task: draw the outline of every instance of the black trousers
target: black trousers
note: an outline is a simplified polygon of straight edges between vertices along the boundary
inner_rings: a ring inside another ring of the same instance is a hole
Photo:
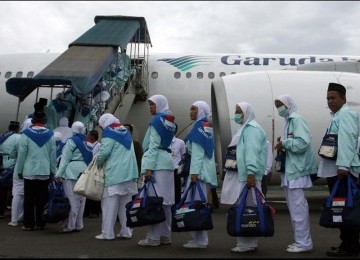
[[[4,216],[5,214],[5,212],[7,204],[8,199],[9,187],[6,187],[0,186],[0,215]]]
[[[344,224],[340,229],[341,248],[342,247],[343,247],[345,251],[352,252],[356,252],[360,249],[359,240],[360,226],[354,225],[348,225]],[[327,183],[330,194],[338,178],[337,176],[332,176],[334,177],[328,177],[327,179]],[[347,185],[341,185],[340,184],[337,195],[339,195],[346,196],[347,192]],[[350,175],[356,183],[357,179],[354,176],[349,173],[349,177]],[[345,183],[343,184],[347,183],[343,181]]]
[[[45,222],[43,216],[44,207],[48,200],[49,193],[48,192],[48,186],[49,180],[34,180],[24,179],[24,216],[23,223],[26,228],[34,228],[36,223],[36,227],[45,227]]]
[[[175,169],[174,172],[174,177],[175,193],[175,204],[178,204],[180,202],[181,198],[181,178],[180,174],[176,174],[178,173],[178,169]]]

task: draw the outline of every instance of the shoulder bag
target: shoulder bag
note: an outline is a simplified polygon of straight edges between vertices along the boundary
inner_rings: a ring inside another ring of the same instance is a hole
[[[319,221],[320,226],[328,228],[337,228],[342,227],[343,223],[355,225],[360,225],[360,193],[359,189],[354,182],[350,176],[345,179],[337,180],[328,198],[323,199],[323,204],[321,208],[320,220]],[[347,185],[347,194],[338,194],[338,192],[340,185]]]
[[[80,176],[75,185],[73,191],[77,194],[96,201],[100,201],[104,190],[104,171],[103,167],[98,167],[96,164],[97,155],[96,154],[84,172]]]
[[[226,159],[224,167],[227,170],[237,171],[238,167],[237,169],[236,149],[236,146],[230,146],[232,147],[228,147],[226,153]]]
[[[213,229],[213,224],[211,214],[211,209],[207,203],[199,181],[194,182],[196,183],[191,183],[180,200],[179,204],[172,206],[172,231],[175,232],[194,231],[209,230]],[[188,202],[184,202],[187,198],[189,191],[191,191],[191,200]],[[194,200],[196,191],[198,192],[201,200]]]
[[[227,216],[227,232],[230,236],[237,237],[270,237],[274,236],[274,217],[275,211],[270,205],[265,202],[265,198],[258,188],[254,185],[257,206],[246,206],[246,199],[249,191],[252,187],[245,185],[236,203],[228,209],[226,216]],[[263,197],[260,200],[259,196]]]
[[[43,213],[44,221],[48,223],[57,223],[57,222],[65,220],[68,216],[71,208],[69,201],[69,199],[65,196],[63,188],[62,183],[57,183],[51,176],[50,181],[48,186],[49,192],[49,197],[48,201],[45,206],[44,209]]]
[[[165,212],[162,206],[163,202],[163,197],[159,197],[156,192],[155,187],[152,180],[150,180],[143,184],[142,188],[140,190],[133,200],[129,202],[125,205],[126,209],[126,215],[127,219],[126,223],[127,227],[137,227],[156,224],[165,221],[166,217]],[[148,193],[150,185],[152,185],[156,196],[149,196]],[[141,199],[140,196],[143,192],[143,196]]]
[[[0,174],[0,186],[5,187],[3,188],[8,188],[12,186],[13,177],[14,167],[9,167],[11,168],[2,169],[2,172]]]

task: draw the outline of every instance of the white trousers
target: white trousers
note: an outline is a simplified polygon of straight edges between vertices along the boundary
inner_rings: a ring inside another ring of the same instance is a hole
[[[204,231],[192,231],[190,232],[191,240],[197,244],[207,246],[209,242],[208,239],[208,231],[206,230],[202,230]],[[206,202],[207,200],[209,189],[209,184],[205,183],[200,181],[201,190],[203,191]],[[200,197],[198,191],[197,193],[196,191],[194,200],[200,200]],[[186,191],[191,182],[189,177],[186,185],[184,190]],[[186,200],[184,201],[189,201],[191,197],[190,191],[189,193]],[[184,195],[183,193],[182,196]]]
[[[84,227],[83,222],[83,217],[85,206],[86,198],[77,194],[73,192],[74,187],[76,183],[76,180],[70,180],[66,179],[68,180],[63,180],[63,187],[65,194],[66,197],[68,197],[71,208],[69,215],[69,217],[63,221],[62,226],[63,228],[67,228],[71,230],[80,230]]]
[[[133,233],[133,229],[126,226],[126,211],[125,204],[131,201],[131,194],[120,195],[116,194],[117,195],[103,197],[101,201],[102,215],[102,233],[105,239],[115,239],[114,229],[116,222],[117,216],[119,216],[119,220],[121,226],[119,234],[121,238],[122,237],[131,238]]]
[[[171,238],[171,226],[172,216],[171,209],[171,205],[165,205],[163,204],[162,206],[165,212],[166,218],[166,220],[160,223],[148,226],[148,231],[146,237],[152,240],[155,240],[159,241],[160,237],[164,237]]]
[[[258,245],[258,237],[237,237],[237,246],[243,248],[247,248],[252,249],[257,247]],[[257,204],[255,194],[255,189],[253,188],[249,190],[246,200],[245,205],[248,206],[256,206]],[[262,192],[261,185],[261,181],[257,180],[255,184],[258,189]],[[241,192],[247,184],[247,182],[240,182],[241,189],[240,190],[240,194]]]
[[[12,196],[13,194],[11,209],[11,222],[18,222],[23,221],[24,201],[24,180],[20,179],[17,179],[13,178],[13,179]]]
[[[290,189],[285,186],[284,189],[287,204],[290,214],[291,219],[292,227],[294,231],[294,237],[295,245],[302,248],[308,249],[312,249],[313,245],[310,233],[310,222],[308,202],[307,202],[304,191],[300,188]]]

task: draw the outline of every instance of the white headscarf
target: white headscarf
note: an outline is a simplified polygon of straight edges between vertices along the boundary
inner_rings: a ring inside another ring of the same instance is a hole
[[[162,95],[154,95],[152,96],[148,99],[156,104],[156,113],[166,113],[170,112],[169,110],[168,101],[166,97]]]
[[[66,127],[68,127],[69,122],[67,117],[62,117],[59,121],[59,126]]]
[[[297,110],[297,105],[296,107],[295,100],[291,96],[287,94],[284,94],[279,96],[274,100],[278,100],[280,101],[287,107],[288,111],[287,117],[286,115],[284,118],[285,122],[283,130],[282,139],[285,139],[286,134],[288,125],[288,118],[291,114]]]
[[[21,132],[22,132],[28,128],[32,125],[32,120],[31,118],[27,118],[26,121],[25,119],[22,125]]]
[[[198,108],[197,116],[196,121],[197,121],[204,118],[204,117],[209,118],[210,113],[210,109],[208,104],[204,101],[197,101],[192,104],[192,105]]]
[[[252,107],[250,103],[244,102],[239,102],[241,103],[237,103],[236,106],[239,106],[241,109],[244,115],[241,126],[233,136],[231,141],[229,145],[229,147],[232,146],[236,146],[238,142],[241,135],[243,129],[245,125],[246,125],[255,118],[255,114]]]
[[[54,136],[56,141],[62,141],[62,134],[60,132],[54,131]]]
[[[120,123],[120,121],[113,115],[109,113],[106,113],[102,115],[99,119],[99,125],[104,129],[110,125],[116,123]]]
[[[73,133],[85,134],[85,127],[83,123],[79,121],[77,121],[73,123],[71,128],[72,128]]]
[[[277,96],[279,97],[274,100],[278,100],[282,102],[287,108],[289,113],[288,112],[288,116],[286,118],[290,115],[297,110],[297,105],[296,107],[295,101],[292,96],[291,96],[287,94],[282,94],[284,95]]]

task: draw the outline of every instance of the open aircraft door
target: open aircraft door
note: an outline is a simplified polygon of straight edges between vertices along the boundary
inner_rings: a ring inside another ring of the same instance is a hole
[[[274,115],[273,96],[269,79],[267,74],[265,73],[258,74],[255,78],[252,72],[248,73],[240,73],[222,77],[213,81],[211,91],[212,116],[214,129],[215,145],[215,157],[219,173],[222,173],[223,165],[226,149],[230,142],[231,142],[232,136],[239,127],[233,120],[235,112],[235,105],[240,102],[248,102],[253,106],[257,122],[258,120],[265,129],[273,129],[273,119]],[[272,143],[274,137],[271,132],[267,132],[267,139]]]

